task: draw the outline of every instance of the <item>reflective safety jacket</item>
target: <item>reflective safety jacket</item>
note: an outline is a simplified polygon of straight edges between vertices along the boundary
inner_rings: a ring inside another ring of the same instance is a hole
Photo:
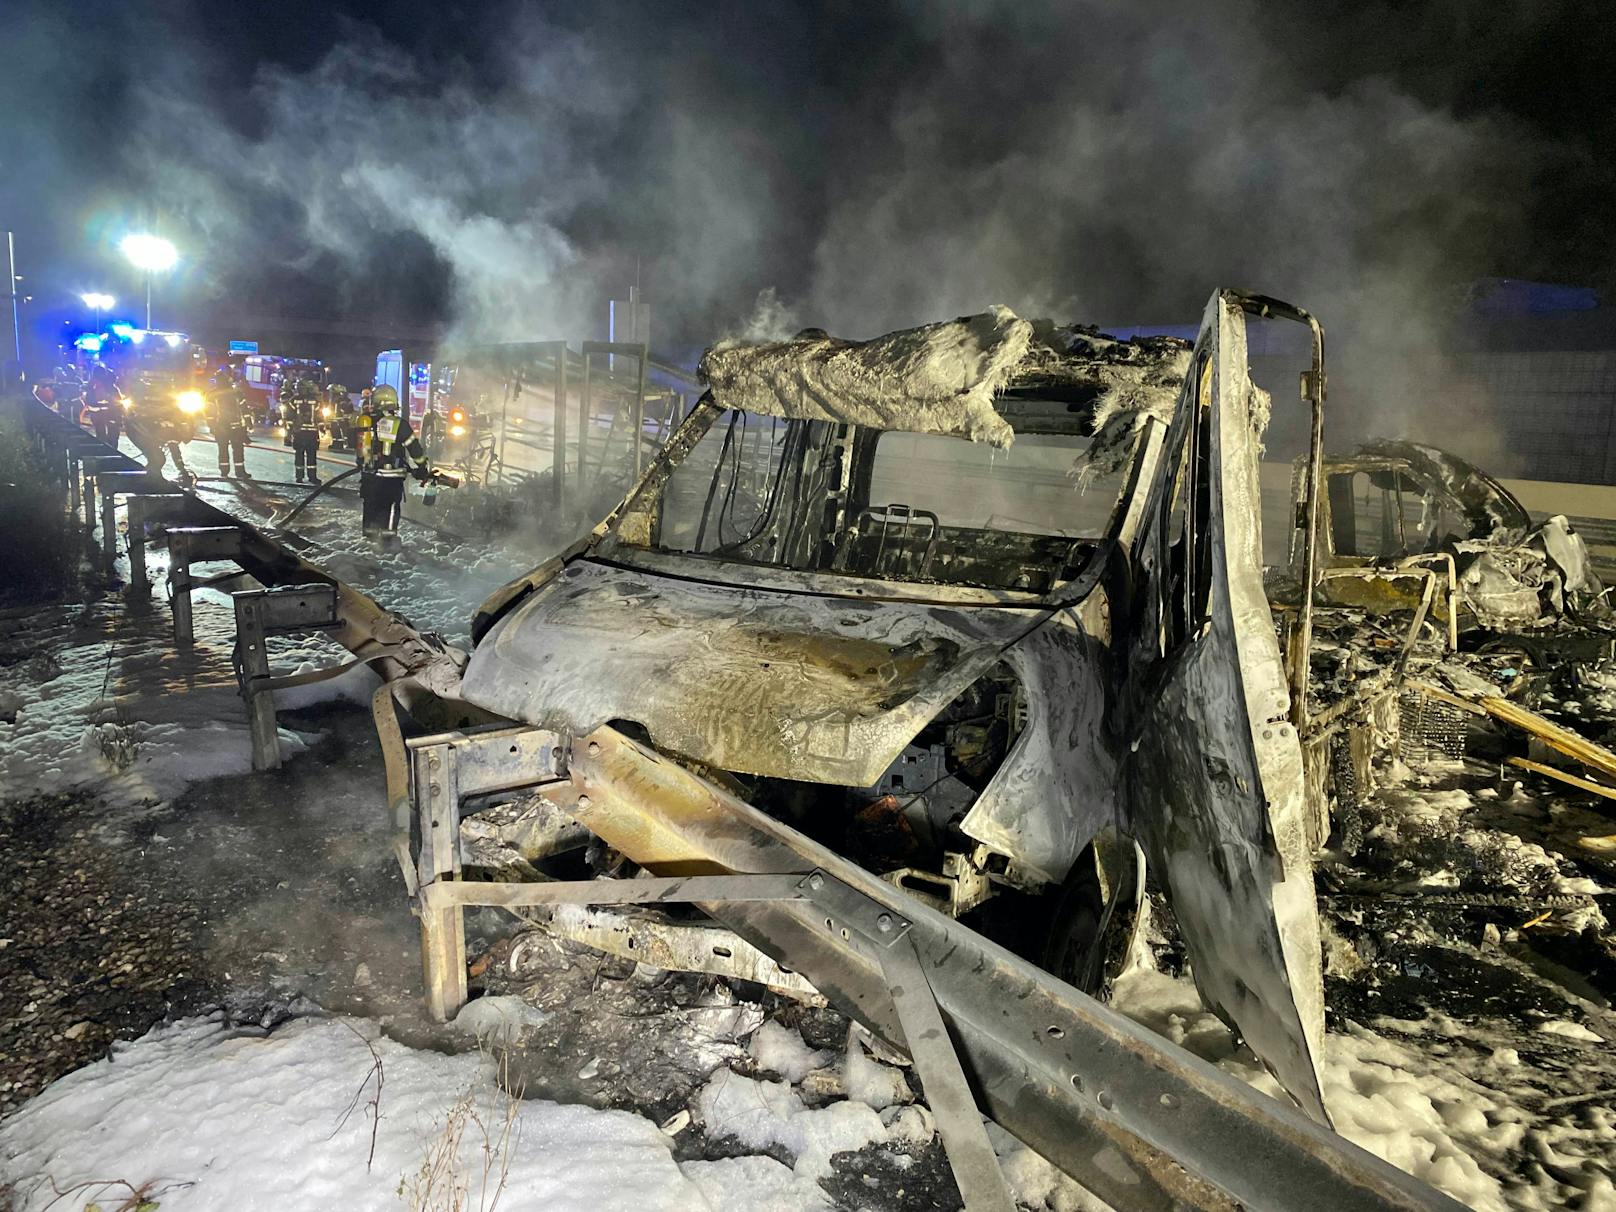
[[[365,471],[384,476],[403,477],[412,466],[427,467],[426,454],[407,419],[391,412],[373,418],[373,426],[359,430],[359,464]]]
[[[248,428],[252,421],[251,405],[246,390],[236,385],[231,385],[214,389],[208,396],[206,416],[210,429],[224,431]]]
[[[98,364],[92,370],[86,385],[85,396],[87,408],[95,413],[121,406],[121,389],[111,372]]]
[[[311,394],[305,394],[283,402],[284,422],[289,430],[296,432],[317,432],[320,425],[320,402]]]

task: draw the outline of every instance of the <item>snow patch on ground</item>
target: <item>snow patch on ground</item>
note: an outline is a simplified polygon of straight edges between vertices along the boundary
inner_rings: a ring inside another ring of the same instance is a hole
[[[495,1149],[485,1188],[490,1198],[506,1166],[501,1209],[594,1212],[809,1207],[814,1188],[769,1159],[676,1165],[669,1140],[651,1122],[630,1113],[511,1099],[497,1090],[493,1063],[478,1053],[453,1056],[411,1049],[381,1036],[364,1020],[298,1019],[271,1032],[238,1029],[209,1018],[161,1028],[58,1082],[0,1126],[0,1180],[15,1187],[18,1212],[63,1206],[55,1192],[85,1184],[73,1204],[117,1203],[128,1193],[110,1180],[144,1185],[166,1211],[269,1208],[398,1209],[401,1185],[419,1184],[423,1165],[437,1157],[443,1180],[467,1188],[474,1208],[485,1183],[485,1144]],[[805,1151],[855,1134],[827,1132],[821,1119],[793,1134]],[[371,1155],[377,1058],[383,1079]]]
[[[459,1012],[453,1021],[454,1028],[482,1042],[505,1044],[518,1043],[524,1030],[543,1025],[551,1017],[516,994],[486,996],[469,1001]]]
[[[866,1105],[877,1111],[883,1111],[895,1105],[912,1102],[914,1097],[902,1070],[884,1064],[870,1056],[854,1033],[850,1031],[842,1069],[844,1088],[848,1098]]]
[[[46,607],[18,624],[22,635],[34,630],[51,639],[48,662],[20,662],[0,672],[0,688],[21,702],[11,723],[0,722],[0,784],[12,798],[75,791],[98,794],[117,806],[176,797],[192,781],[251,771],[251,744],[245,708],[230,663],[234,624],[217,611],[197,609],[196,643],[187,651],[175,649],[165,609],[133,611],[123,603],[103,601],[86,608]],[[306,665],[335,663],[328,640],[316,636],[276,643],[276,672],[290,659]],[[283,727],[279,732],[283,758],[304,752],[315,738]]]
[[[715,1212],[817,1212],[833,1208],[834,1204],[818,1184],[795,1173],[792,1168],[768,1156],[749,1156],[711,1161],[694,1161],[681,1164],[680,1170],[698,1189]]]

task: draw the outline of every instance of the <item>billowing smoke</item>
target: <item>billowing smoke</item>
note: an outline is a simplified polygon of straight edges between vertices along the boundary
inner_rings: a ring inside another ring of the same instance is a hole
[[[654,306],[656,343],[679,353],[724,334],[779,335],[801,323],[856,337],[1004,302],[1021,314],[1112,324],[1191,323],[1215,285],[1246,285],[1310,306],[1341,337],[1334,381],[1374,405],[1410,394],[1400,367],[1439,341],[1470,279],[1545,265],[1534,237],[1531,189],[1552,151],[1516,118],[1472,104],[1463,113],[1410,55],[1383,54],[1372,21],[1336,16],[1311,25],[1246,4],[982,2],[972,4],[878,3],[850,9],[722,3],[675,11],[664,5],[513,7],[454,28],[439,16],[432,40],[340,22],[332,44],[291,67],[241,54],[221,68],[219,41],[175,20],[156,30],[123,10],[83,44],[127,85],[120,137],[99,143],[100,170],[143,201],[210,266],[197,297],[278,293],[281,311],[427,318],[471,340],[598,336],[607,299],[637,280]],[[1433,5],[1425,40],[1467,23],[1472,4]],[[1494,55],[1520,17],[1498,14],[1486,47]]]

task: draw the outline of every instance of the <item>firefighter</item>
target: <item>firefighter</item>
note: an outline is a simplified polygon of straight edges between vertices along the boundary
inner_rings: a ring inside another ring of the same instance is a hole
[[[320,440],[321,403],[318,386],[309,379],[299,378],[290,386],[290,396],[284,389],[282,395],[282,417],[294,454],[297,482],[319,485],[320,481],[317,468],[317,457]]]
[[[384,383],[373,390],[369,403],[374,411],[371,427],[360,429],[358,464],[361,469],[362,526],[365,534],[379,537],[396,536],[405,489],[404,476],[409,473],[424,484],[432,479],[432,471],[426,455],[407,418],[400,416],[397,391]]]
[[[86,413],[92,430],[100,440],[115,447],[118,442],[124,419],[124,412],[129,406],[119,384],[109,368],[98,361],[91,367],[84,395]]]
[[[443,452],[445,428],[442,415],[429,405],[421,419],[419,435],[424,448],[431,457],[441,459]]]
[[[221,369],[214,377],[212,390],[209,394],[207,418],[210,431],[217,444],[219,473],[221,477],[230,476],[233,467],[236,478],[251,478],[243,459],[251,422],[250,403],[246,388],[237,375],[228,369]]]
[[[339,383],[332,383],[325,390],[325,404],[321,414],[327,422],[331,436],[332,449],[352,449],[354,411],[351,397],[345,386]]]
[[[85,383],[77,368],[70,364],[64,364],[55,368],[52,379],[46,387],[47,394],[51,397],[48,401],[58,413],[76,419],[84,406]],[[35,394],[40,395],[37,387]]]
[[[162,383],[142,382],[136,387],[134,403],[128,414],[129,437],[145,457],[148,474],[161,475],[168,457],[172,458],[183,485],[190,487],[197,479],[186,465],[182,446],[194,436],[196,420],[205,409],[205,400],[200,392],[193,390],[175,391]]]

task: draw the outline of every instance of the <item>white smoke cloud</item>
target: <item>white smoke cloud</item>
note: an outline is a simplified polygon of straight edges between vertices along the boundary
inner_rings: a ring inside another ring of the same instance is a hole
[[[499,42],[412,56],[367,28],[354,27],[309,71],[250,71],[249,119],[226,121],[214,97],[197,87],[208,52],[171,38],[135,107],[130,144],[159,207],[223,259],[330,276],[330,312],[439,295],[453,335],[474,340],[598,336],[606,299],[639,278],[661,335],[698,343],[725,333],[818,326],[857,337],[1005,302],[1021,314],[1110,323],[1191,322],[1214,286],[1241,285],[1294,299],[1352,338],[1342,356],[1385,379],[1384,343],[1424,346],[1440,336],[1453,286],[1494,262],[1520,229],[1515,203],[1534,152],[1505,122],[1455,116],[1380,78],[1328,91],[1315,84],[1298,46],[1279,44],[1258,9],[1235,3],[1186,7],[1144,0],[1137,4],[914,4],[872,9],[864,41],[839,45],[826,17],[782,10],[749,26],[723,5],[706,19],[590,20],[564,30],[523,11],[500,26]],[[386,279],[383,303],[354,283],[364,273]]]

